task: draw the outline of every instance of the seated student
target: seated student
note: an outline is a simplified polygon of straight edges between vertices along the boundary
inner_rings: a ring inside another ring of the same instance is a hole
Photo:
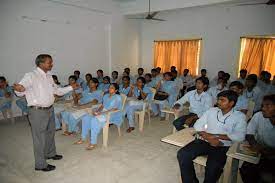
[[[28,109],[27,102],[25,97],[20,97],[20,98],[16,100],[16,104],[21,110],[23,115],[24,114],[28,114]]]
[[[146,73],[144,79],[145,77],[145,83],[146,81],[145,86],[148,87],[155,88],[156,86],[152,81],[152,75],[150,73]]]
[[[128,76],[123,76],[122,79],[122,84],[119,85],[119,92],[126,95],[126,96],[130,96],[129,95],[131,89],[130,82],[130,77]]]
[[[135,82],[136,80],[130,73],[130,68],[126,68],[125,67],[124,72],[126,72],[130,78],[131,81]]]
[[[52,77],[54,81],[55,84],[60,87],[62,86],[58,79],[59,78],[55,75],[52,75]]]
[[[107,92],[108,94],[110,83],[110,77],[108,76],[104,76],[103,78],[103,82],[99,84],[98,89],[103,91],[105,95]]]
[[[205,69],[201,69],[201,76],[199,77],[206,77],[207,79],[207,70]]]
[[[172,80],[176,83],[176,93],[178,94],[177,97],[179,96],[180,92],[180,91],[183,87],[183,82],[181,78],[179,76],[178,78],[178,73],[175,69],[175,71],[171,72],[172,76]]]
[[[193,84],[193,78],[187,73],[189,73],[189,69],[184,69],[183,74],[181,78],[183,82],[183,86],[182,90],[181,94],[182,92],[182,97],[185,93],[187,88],[191,87]]]
[[[112,76],[111,79],[111,83],[115,83],[119,84],[118,72],[117,71],[113,71],[111,75]]]
[[[86,105],[87,107],[94,104],[101,103],[102,99],[102,91],[97,89],[98,87],[99,82],[98,81],[96,78],[92,78],[89,83],[89,90],[86,90],[80,94],[73,94],[74,96],[74,101],[76,105]],[[62,111],[64,112],[61,112],[62,121],[64,122],[62,127],[64,128],[64,135],[72,135],[77,129],[76,127],[82,116],[73,112],[66,111]]]
[[[84,89],[85,85],[85,81],[81,78],[80,77],[80,71],[79,70],[75,70],[74,72],[74,76],[75,75],[77,79],[77,83]]]
[[[262,93],[261,95],[262,91],[256,86],[257,84],[257,75],[253,74],[251,74],[247,76],[245,84],[246,89],[244,91],[244,96],[249,100],[251,100],[255,102],[254,112],[256,112],[260,110],[261,109]]]
[[[3,112],[9,109],[11,109],[12,104],[12,100],[13,92],[12,87],[9,86],[7,82],[5,77],[1,76],[0,77],[0,112],[2,112],[5,116],[5,112],[4,114]],[[6,117],[6,116],[3,117],[7,118]]]
[[[205,169],[205,176],[204,183],[216,183],[218,180],[223,170],[227,158],[226,154],[230,146],[235,142],[240,142],[245,139],[246,127],[245,115],[238,111],[232,110],[237,101],[238,97],[237,93],[230,90],[226,90],[218,94],[218,107],[211,108],[204,113],[197,121],[194,125],[195,131],[196,129],[197,138],[193,141],[184,147],[179,150],[177,154],[177,158],[179,163],[181,174],[182,182],[186,183],[190,183],[199,182],[195,174],[195,168],[194,170],[193,160],[198,156],[206,155],[208,156]]]
[[[84,82],[83,86],[83,90],[85,90],[89,89],[89,83],[92,78],[92,74],[88,73],[85,75],[86,82]]]
[[[163,74],[164,76],[163,80],[161,80],[156,88],[157,90],[157,92],[155,96],[155,99],[158,100],[158,104],[155,103],[151,104],[151,107],[154,114],[154,116],[156,116],[160,114],[161,119],[160,119],[161,121],[165,120],[165,113],[161,112],[161,110],[165,108],[167,106],[172,107],[176,100],[178,95],[177,90],[178,92],[177,83],[174,81],[172,81],[172,74],[171,72],[167,72]]]
[[[225,73],[224,76],[225,79],[227,84],[226,86],[229,86],[231,82],[232,82],[230,78],[232,76],[228,73]]]
[[[177,71],[176,66],[171,66],[170,68],[170,72],[174,72]]]
[[[90,150],[94,149],[97,143],[97,138],[103,127],[105,126],[107,118],[106,113],[112,111],[117,110],[121,110],[122,108],[122,99],[118,92],[119,88],[118,84],[116,83],[112,83],[109,88],[109,92],[103,97],[103,102],[99,108],[93,112],[93,115],[87,114],[86,115],[82,117],[82,128],[81,139],[74,144],[82,144],[87,137],[90,131],[91,135],[90,138],[90,142],[87,147],[88,148],[85,149]],[[117,112],[110,115],[110,122],[120,127],[123,121],[123,112]]]
[[[241,69],[240,72],[240,76],[237,81],[241,82],[244,86],[245,84],[247,74],[247,70],[245,69]]]
[[[210,84],[211,88],[212,86],[216,86],[219,78],[224,78],[224,76],[225,72],[223,71],[219,71],[217,76],[215,76],[210,82]]]
[[[218,93],[222,92],[220,91],[228,90],[228,88],[226,86],[227,82],[225,78],[219,78],[218,77],[217,82],[215,86],[213,86],[207,90],[208,94],[212,97],[212,103],[215,105],[217,101],[217,97]]]
[[[136,79],[140,77],[144,77],[144,69],[142,68],[138,68],[138,71],[137,69],[138,74],[137,75],[136,74],[134,78],[136,82]]]
[[[259,164],[253,164],[246,162],[244,162],[240,170],[240,172],[243,182],[247,183],[274,182],[275,178],[275,171],[274,167],[275,161],[275,95],[270,95],[264,96],[262,104],[262,111],[255,114],[254,115],[248,124],[247,131],[246,139],[251,147],[253,149],[261,153],[261,158]],[[271,180],[261,180],[262,177],[269,177],[266,175],[271,175]],[[264,174],[266,176],[260,176]]]
[[[262,95],[275,94],[275,88],[271,83],[271,73],[270,73],[266,71],[262,71],[258,81],[257,84],[257,86],[261,89],[263,93]]]
[[[184,128],[184,124],[188,126],[193,126],[193,125],[198,118],[202,116],[203,113],[213,106],[212,99],[210,95],[206,92],[207,88],[208,88],[209,82],[208,78],[204,77],[200,77],[196,79],[196,90],[193,90],[187,93],[175,103],[173,108],[177,110],[178,108],[179,110],[181,106],[187,102],[190,104],[189,111],[190,112],[188,115],[184,115],[175,120],[174,120],[173,124],[178,131]]]
[[[234,105],[234,110],[240,111],[244,113],[245,114],[247,113],[248,109],[248,100],[243,94],[244,85],[239,81],[235,81],[231,82],[231,83],[229,87],[229,89],[237,93],[238,95],[238,100],[235,106]]]
[[[134,126],[134,115],[135,111],[140,110],[142,109],[145,98],[147,100],[151,100],[152,98],[152,93],[150,89],[151,88],[146,87],[145,84],[145,80],[143,77],[139,77],[136,82],[136,86],[131,86],[131,91],[130,89],[129,97],[132,97],[136,99],[134,100],[132,100],[127,103],[125,107],[125,113],[126,113],[129,124],[129,128],[127,130],[128,134],[129,133],[135,129]]]
[[[80,93],[84,90],[81,88],[79,88],[66,94],[62,96],[61,99],[66,100],[71,100],[73,99],[73,95],[74,91],[76,93]],[[75,75],[71,75],[70,77],[69,75],[68,81],[68,85],[65,86],[67,86],[73,84],[77,82],[77,77]],[[56,96],[55,97],[59,98],[61,97]]]
[[[97,69],[97,78],[100,84],[101,83],[103,82],[103,77],[104,75],[103,70],[99,69],[98,71]]]
[[[157,73],[156,76],[157,80],[162,80],[163,78],[163,74],[161,73],[161,69],[162,68],[158,67],[156,69]]]
[[[151,69],[152,80],[151,83],[153,84],[151,84],[153,88],[156,88],[160,80],[161,82],[162,78],[163,77],[158,77],[158,71],[155,69]]]

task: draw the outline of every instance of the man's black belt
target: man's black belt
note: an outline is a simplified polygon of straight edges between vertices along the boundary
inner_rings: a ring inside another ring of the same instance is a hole
[[[53,107],[52,106],[52,105],[48,107],[45,107],[33,106],[29,106],[30,108],[38,110],[47,110]]]

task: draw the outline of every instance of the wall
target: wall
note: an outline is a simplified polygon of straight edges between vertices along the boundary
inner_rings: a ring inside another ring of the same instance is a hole
[[[37,55],[41,53],[48,53],[52,55],[54,60],[54,64],[53,73],[57,74],[62,82],[67,82],[68,77],[75,69],[79,69],[83,75],[89,71],[95,76],[96,70],[100,68],[104,70],[107,74],[111,72],[113,66],[117,69],[122,69],[130,59],[131,63],[127,65],[135,69],[138,62],[138,46],[137,35],[139,35],[138,28],[138,22],[130,22],[124,18],[114,3],[110,0],[95,0],[89,1],[81,0],[77,1],[69,0],[57,1],[37,0],[1,0],[0,5],[0,74],[6,76],[10,82],[19,81],[22,76],[34,68],[34,60]],[[67,5],[77,2],[77,7]],[[91,11],[95,9],[103,11]]]
[[[231,73],[232,77],[236,77],[236,71],[238,66],[238,62],[240,43],[240,37],[247,35],[266,35],[275,33],[275,25],[274,21],[275,13],[275,6],[264,6],[260,5],[256,6],[239,6],[221,5],[217,6],[198,7],[172,11],[162,12],[157,16],[168,21],[163,22],[143,21],[141,33],[141,63],[143,67],[148,68],[153,67],[153,40],[185,39],[192,38],[203,38],[201,54],[200,68],[207,68],[209,72],[209,76],[212,77],[216,74],[218,70],[224,70]]]

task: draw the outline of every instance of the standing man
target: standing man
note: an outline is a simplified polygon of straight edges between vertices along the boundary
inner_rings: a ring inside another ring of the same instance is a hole
[[[51,171],[55,169],[55,166],[51,165],[46,162],[46,159],[58,160],[62,159],[62,155],[57,155],[56,152],[55,142],[54,138],[55,134],[55,118],[53,104],[55,99],[54,95],[63,95],[70,91],[79,87],[78,83],[64,88],[58,87],[54,83],[52,76],[50,72],[53,66],[52,56],[46,54],[42,54],[37,56],[35,63],[37,67],[33,72],[27,73],[19,83],[20,84],[14,84],[14,89],[19,96],[23,96],[25,95],[29,109],[29,120],[31,124],[31,128],[33,141],[34,154],[35,158],[35,171]]]

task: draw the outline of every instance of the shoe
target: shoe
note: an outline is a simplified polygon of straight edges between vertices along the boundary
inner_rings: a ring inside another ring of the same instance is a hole
[[[64,157],[61,155],[56,155],[52,157],[48,157],[47,159],[58,160],[60,160]]]
[[[56,167],[52,165],[48,164],[46,168],[42,168],[42,169],[35,168],[36,171],[42,171],[46,172],[50,171],[55,170]]]

